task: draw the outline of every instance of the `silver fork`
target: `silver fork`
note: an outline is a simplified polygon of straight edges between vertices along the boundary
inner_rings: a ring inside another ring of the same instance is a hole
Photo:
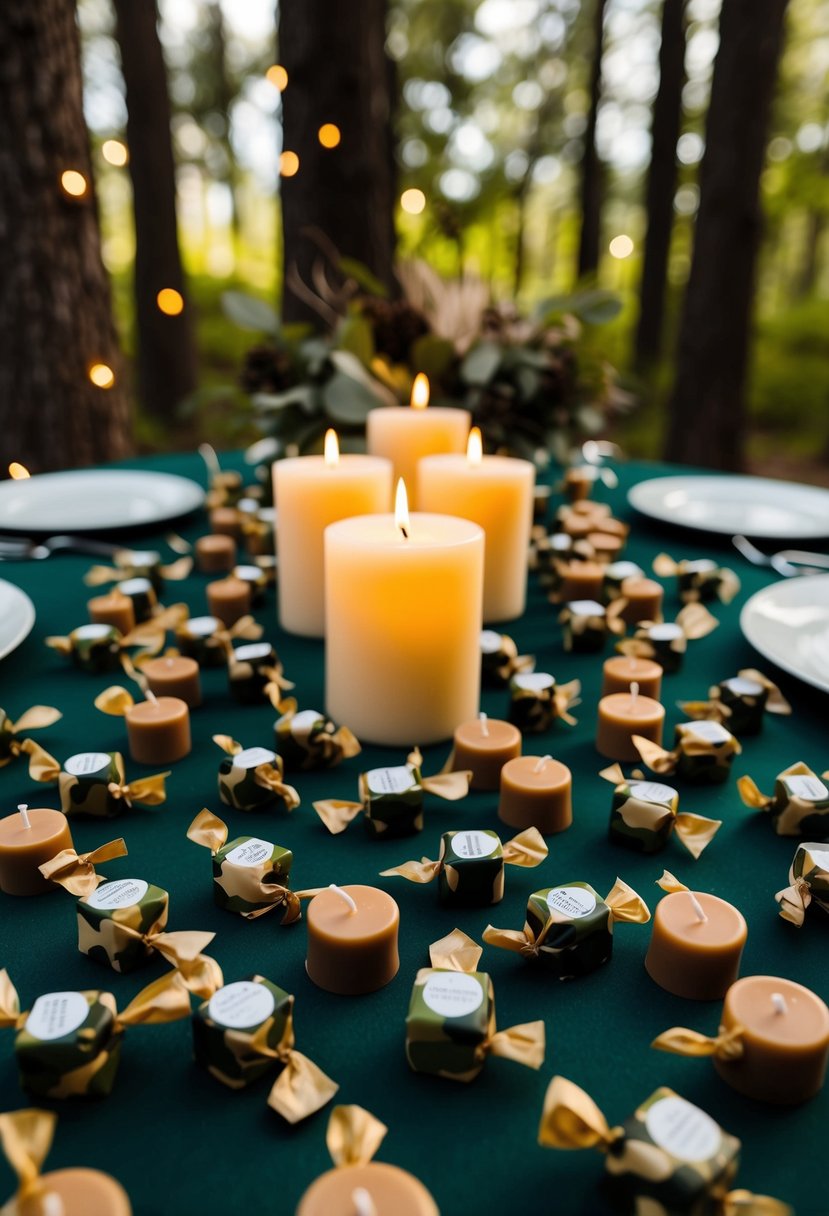
[[[731,542],[741,555],[754,565],[772,568],[783,577],[805,576],[826,573],[829,569],[829,555],[799,550],[782,550],[770,555],[764,553],[742,535],[734,535]]]
[[[72,552],[94,556],[111,557],[115,553],[124,549],[124,545],[67,535],[58,535],[36,542],[26,538],[16,538],[6,537],[0,538],[0,560],[44,560],[56,553],[65,552]]]

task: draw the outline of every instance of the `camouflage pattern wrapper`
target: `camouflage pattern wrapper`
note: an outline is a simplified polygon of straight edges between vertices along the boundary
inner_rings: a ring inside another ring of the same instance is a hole
[[[538,939],[550,921],[536,957],[556,978],[564,980],[587,975],[607,962],[611,958],[613,942],[613,919],[609,907],[589,883],[578,881],[534,892],[528,899],[526,924],[533,938]]]
[[[121,572],[121,578],[141,578],[149,580],[157,596],[160,597],[164,589],[163,563],[160,554],[155,551],[138,551],[124,550],[114,555],[114,564]]]
[[[516,674],[510,682],[510,705],[508,715],[508,721],[517,727],[524,734],[544,733],[550,729],[558,716],[558,711],[555,698],[556,682],[552,675],[537,672]]]
[[[823,780],[804,763],[800,762],[779,773],[775,781],[774,792],[770,797],[762,795],[750,777],[742,777],[738,783],[743,800],[746,804],[764,810],[770,815],[776,834],[784,836],[813,836],[819,839],[829,836],[829,789],[825,781],[829,773],[823,773]]]
[[[273,554],[275,549],[275,517],[272,509],[266,507],[259,510],[254,517],[246,516],[243,520],[242,525],[243,541],[249,553],[255,557]]]
[[[67,815],[82,814],[103,818],[109,818],[119,815],[124,807],[123,801],[108,792],[111,782],[121,787],[125,781],[125,770],[122,756],[116,752],[97,752],[93,753],[81,753],[68,759],[58,777],[58,785],[62,812]]]
[[[287,888],[293,857],[291,851],[252,836],[240,836],[226,844],[215,853],[212,860],[214,901],[219,907],[247,917],[272,907],[276,897],[262,890],[263,886],[274,884]]]
[[[541,524],[546,521],[552,489],[547,485],[537,485],[534,487],[533,502],[533,520],[535,524]]]
[[[610,841],[638,852],[649,854],[661,851],[667,844],[671,836],[679,803],[679,794],[674,788],[660,783],[635,781],[617,785],[613,793],[609,829]]]
[[[518,655],[516,644],[508,635],[503,635],[491,630],[483,630],[480,636],[481,670],[482,688],[507,688],[512,675],[520,671],[533,671],[535,664],[534,657]]]
[[[181,654],[195,660],[202,668],[214,668],[225,667],[227,660],[225,643],[223,635],[224,626],[217,618],[206,616],[188,619],[175,629],[176,644]]]
[[[151,582],[148,578],[140,577],[134,577],[118,584],[116,589],[129,598],[133,603],[136,624],[140,624],[150,620],[154,614],[158,604],[158,598]]]
[[[603,597],[603,603],[608,604],[621,597],[622,593],[622,584],[626,578],[645,578],[645,573],[635,562],[624,560],[610,563],[606,566],[604,574]]]
[[[504,860],[501,840],[496,832],[488,830],[463,830],[444,833],[441,837],[439,860],[441,867],[438,876],[438,895],[440,903],[449,906],[483,907],[501,902],[504,894]]]
[[[737,677],[722,681],[717,685],[718,699],[729,710],[728,727],[738,738],[757,735],[761,733],[766,705],[769,695],[768,690],[761,685],[749,680]]]
[[[217,470],[212,474],[206,502],[207,507],[211,510],[220,506],[235,506],[245,493],[242,476],[239,472],[232,470]]]
[[[475,1078],[483,1067],[486,1057],[485,1044],[495,1024],[493,987],[488,973],[464,972],[424,967],[418,971],[412,991],[406,1022],[406,1057],[413,1071],[468,1082]]]
[[[270,788],[257,780],[257,770],[264,765],[281,781],[283,774],[282,761],[276,754],[265,748],[247,748],[232,756],[225,756],[220,762],[218,774],[218,788],[222,802],[240,811],[251,811],[282,801],[283,807],[287,805],[276,789]]]
[[[608,622],[605,608],[596,601],[584,600],[571,602],[565,605],[558,618],[563,630],[563,643],[565,651],[576,653],[597,653],[604,649],[608,635]]]
[[[634,630],[633,640],[644,644],[642,656],[651,658],[662,666],[664,672],[673,674],[681,669],[687,649],[687,639],[681,627],[673,623],[661,623],[641,626]]]
[[[231,577],[239,579],[249,586],[251,593],[251,607],[256,608],[264,606],[266,599],[266,592],[272,580],[268,572],[257,565],[238,565],[231,571]]]
[[[276,749],[283,762],[286,772],[321,770],[336,767],[343,759],[359,753],[360,747],[352,733],[346,728],[340,727],[317,710],[296,711],[294,703],[288,703],[288,709],[276,722],[274,727]]]
[[[777,893],[775,897],[780,905],[781,916],[798,926],[802,925],[809,907],[815,909],[818,915],[829,913],[829,847],[826,843],[804,842],[798,846],[789,871],[789,887]]]
[[[192,1019],[194,1055],[197,1062],[219,1081],[233,1089],[240,1089],[266,1075],[281,1071],[280,1062],[257,1051],[253,1043],[254,1035],[267,1023],[266,1043],[275,1050],[281,1043],[293,1004],[293,997],[260,975],[255,974],[245,980],[225,985],[194,1011]]]
[[[22,1087],[31,1096],[40,1099],[59,1099],[73,1096],[106,1097],[112,1090],[120,1058],[122,1031],[116,1028],[116,1006],[112,994],[95,990],[79,992],[46,993],[36,1001],[15,1038],[15,1053]]]
[[[680,561],[677,571],[678,592],[683,603],[712,601],[719,598],[729,572],[721,568],[711,559],[701,559],[694,561]]]
[[[167,924],[169,896],[164,889],[137,879],[123,879],[102,884],[90,897],[77,902],[78,946],[80,952],[120,973],[129,973],[145,965],[156,954],[152,947],[124,931],[124,927],[144,935],[162,931]]]
[[[557,592],[562,584],[561,563],[579,560],[592,560],[595,555],[592,546],[585,540],[578,540],[564,532],[556,532],[538,538],[530,550],[529,568],[535,571],[540,585],[548,591]]]
[[[731,733],[718,723],[709,721],[694,721],[678,724],[675,729],[676,775],[682,779],[694,784],[719,784],[728,780],[734,758],[741,752],[739,743]]]
[[[95,674],[109,672],[120,668],[120,648],[121,634],[116,628],[103,624],[90,624],[80,626],[68,635],[69,653],[73,664],[81,670]]]
[[[364,823],[369,836],[387,839],[401,838],[423,830],[423,792],[420,769],[410,764],[388,768],[374,769],[360,775],[359,782],[360,800],[365,808]]]
[[[7,763],[13,758],[15,754],[12,745],[15,740],[16,734],[14,727],[14,720],[10,718],[6,711],[0,708],[0,762]]]
[[[254,642],[244,644],[234,649],[228,657],[228,674],[230,691],[235,700],[243,704],[254,704],[267,703],[269,699],[265,691],[267,686],[272,680],[274,670],[282,671],[276,652],[268,642]]]
[[[721,1200],[736,1176],[739,1163],[740,1141],[726,1132],[707,1114],[666,1087],[660,1087],[621,1125],[622,1134],[609,1145],[606,1155],[603,1188],[618,1212],[635,1216],[717,1216],[722,1212]]]

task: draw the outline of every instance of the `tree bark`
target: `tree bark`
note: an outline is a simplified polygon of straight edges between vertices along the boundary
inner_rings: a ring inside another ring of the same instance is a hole
[[[578,256],[577,275],[579,280],[596,273],[599,265],[599,257],[603,174],[595,140],[597,120],[601,91],[604,17],[607,0],[595,0],[594,19],[594,38],[590,84],[590,102],[587,125],[584,135],[584,149],[581,163],[580,186],[580,203],[582,219]]]
[[[661,351],[667,269],[673,222],[677,174],[676,148],[681,126],[685,47],[685,0],[663,0],[661,43],[659,58],[660,78],[653,109],[651,158],[646,189],[647,224],[640,291],[640,308],[635,344],[636,365],[641,370],[656,360]]]
[[[393,107],[393,70],[385,51],[386,0],[360,0],[360,4],[346,4],[339,0],[282,0],[280,7],[280,58],[288,73],[288,84],[283,96],[283,147],[299,155],[299,169],[295,176],[281,178],[284,267],[283,316],[288,321],[311,320],[319,324],[319,316],[289,288],[296,272],[305,285],[312,286],[321,251],[310,234],[321,233],[341,255],[360,260],[389,288],[393,287],[395,177],[391,120]],[[330,150],[320,146],[317,133],[322,123],[335,123],[341,133],[340,145]]]
[[[143,410],[156,417],[170,419],[178,403],[195,390],[197,383],[197,359],[178,241],[176,210],[176,183],[170,124],[171,114],[166,72],[157,26],[158,18],[156,0],[114,0],[117,35],[126,90],[129,167],[133,190],[136,248],[134,272],[134,290],[136,314],[138,386]],[[166,288],[179,292],[186,304],[178,315],[166,315],[158,306],[158,292]]]
[[[759,188],[777,67],[782,42],[786,0],[724,0],[720,20],[720,44],[715,63],[706,129],[706,148],[700,172],[700,197],[691,270],[683,308],[677,354],[676,382],[670,401],[666,459],[731,470],[742,466],[745,425],[744,392],[757,254],[761,227]]]
[[[17,459],[36,471],[89,464],[126,455],[131,447],[130,417],[106,271],[103,266],[87,129],[83,117],[80,47],[73,0],[5,0],[0,7],[0,239],[0,466]],[[69,196],[61,186],[62,174],[71,169],[83,175],[87,187],[80,199]],[[104,363],[115,374],[112,388],[97,388],[88,377],[91,366]]]
[[[234,90],[228,71],[224,19],[221,4],[216,0],[209,4],[206,19],[208,24],[213,62],[213,75],[216,85],[216,109],[223,121],[220,140],[226,163],[225,183],[229,191],[231,208],[231,228],[235,243],[240,236],[241,226],[238,199],[238,172],[235,154],[230,137],[230,111],[234,96]]]

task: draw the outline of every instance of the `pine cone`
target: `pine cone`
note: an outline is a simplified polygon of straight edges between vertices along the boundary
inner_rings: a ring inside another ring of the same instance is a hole
[[[240,385],[247,394],[282,392],[291,387],[296,380],[291,360],[287,353],[275,347],[261,345],[252,348],[246,353],[244,366],[240,374]]]
[[[375,350],[378,354],[386,356],[391,363],[407,365],[410,360],[411,347],[417,339],[429,333],[430,327],[424,316],[404,300],[391,301],[376,297],[367,297],[360,299],[361,311],[372,327]]]

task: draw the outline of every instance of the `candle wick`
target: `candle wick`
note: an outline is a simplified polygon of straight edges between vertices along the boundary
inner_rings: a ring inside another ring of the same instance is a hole
[[[58,1193],[54,1192],[48,1192],[42,1196],[41,1209],[43,1216],[65,1216],[66,1210],[62,1197]]]
[[[784,995],[778,992],[771,993],[771,999],[775,1014],[777,1015],[786,1014],[788,1011],[788,1006]]]
[[[541,773],[547,761],[551,760],[552,758],[549,754],[544,756],[539,758],[539,759],[533,770],[534,773]]]
[[[630,683],[631,706],[632,709],[636,706],[639,693],[639,686],[638,682],[634,681]]]
[[[404,539],[409,540],[409,535],[406,527],[401,524],[399,527]]]
[[[700,902],[692,891],[687,892],[694,911],[698,919],[702,923],[707,922],[708,918]]]
[[[490,732],[489,731],[487,721],[487,714],[481,711],[478,716],[481,726],[481,732],[485,737],[489,737]]]
[[[18,809],[23,823],[24,829],[29,830],[31,829],[31,824],[28,812],[28,804],[19,804]]]
[[[357,1216],[377,1216],[377,1209],[371,1195],[365,1187],[359,1187],[352,1190],[351,1199]]]
[[[153,704],[155,705],[159,704],[157,698],[151,689],[147,688],[144,690],[145,698]]]
[[[333,891],[338,896],[347,904],[351,913],[355,913],[357,910],[357,905],[353,898],[342,888],[333,883],[329,885],[329,890]]]

